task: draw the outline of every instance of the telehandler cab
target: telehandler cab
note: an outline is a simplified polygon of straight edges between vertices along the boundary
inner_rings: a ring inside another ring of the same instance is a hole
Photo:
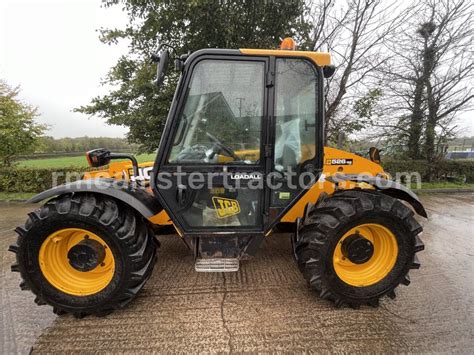
[[[377,306],[381,296],[395,297],[395,288],[400,284],[409,285],[409,270],[420,268],[416,253],[425,248],[419,237],[422,230],[410,207],[423,217],[428,217],[416,194],[392,180],[379,164],[378,150],[370,149],[370,160],[344,151],[323,146],[324,102],[323,78],[331,76],[334,72],[329,53],[297,51],[291,39],[285,39],[278,50],[242,49],[205,49],[177,59],[175,65],[182,72],[172,103],[154,164],[138,164],[132,156],[97,149],[86,153],[91,167],[109,166],[104,170],[91,171],[81,180],[56,187],[31,198],[32,203],[48,200],[41,208],[30,213],[25,225],[16,229],[18,240],[8,249],[17,255],[11,271],[19,271],[22,277],[21,288],[31,290],[36,296],[36,304],[50,304],[56,314],[69,313],[81,317],[89,314],[104,315],[123,307],[135,297],[150,276],[156,260],[157,236],[172,228],[194,254],[196,271],[215,272],[239,271],[240,261],[254,254],[263,240],[277,231],[291,232],[294,258],[308,284],[324,299],[330,300],[337,306],[347,305],[355,308],[365,304]],[[165,79],[169,53],[165,44],[154,58],[158,63],[157,84],[161,85]],[[109,161],[130,158],[133,164]]]

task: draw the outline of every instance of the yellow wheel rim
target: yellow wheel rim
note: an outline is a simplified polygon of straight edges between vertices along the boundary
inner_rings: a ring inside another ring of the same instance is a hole
[[[362,287],[369,286],[377,283],[387,276],[393,268],[396,262],[398,255],[398,245],[395,235],[385,227],[379,224],[362,224],[351,229],[341,238],[336,247],[333,256],[333,263],[334,269],[339,278],[346,283],[353,286]],[[354,234],[359,234],[370,241],[373,246],[373,253],[369,260],[361,264],[355,264],[345,257],[342,250],[342,245],[345,239]]]
[[[108,245],[97,235],[87,230],[76,228],[68,228],[59,230],[48,236],[41,246],[39,254],[39,262],[40,268],[44,276],[51,285],[67,294],[78,296],[87,296],[95,294],[102,290],[109,284],[113,277],[115,269],[115,264],[113,255]],[[71,248],[86,238],[95,240],[102,244],[105,250],[105,256],[102,263],[93,269],[85,272],[77,270],[69,264],[68,253]]]

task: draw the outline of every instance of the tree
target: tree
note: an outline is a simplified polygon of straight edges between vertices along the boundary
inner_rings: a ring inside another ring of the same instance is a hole
[[[12,159],[15,155],[22,154],[34,151],[38,138],[45,130],[47,126],[36,123],[35,119],[38,114],[37,108],[33,106],[21,102],[18,96],[20,91],[19,88],[12,88],[3,81],[0,82],[0,158],[3,165],[7,166],[11,165]]]
[[[333,77],[328,80],[328,88],[325,99],[326,114],[325,119],[325,136],[327,141],[335,141],[340,133],[350,134],[361,130],[367,123],[353,113],[353,102],[371,93],[367,88],[371,86],[374,73],[388,60],[388,55],[381,55],[385,41],[405,19],[406,12],[400,9],[398,2],[374,0],[349,0],[345,2],[333,0],[321,0],[312,6],[312,16],[313,28],[312,47],[318,51],[329,51],[337,69]]]
[[[248,47],[265,48],[276,48],[283,36],[293,36],[300,44],[300,48],[305,49],[308,41],[311,28],[306,19],[308,8],[303,0],[271,1],[247,1],[243,0],[225,1],[201,0],[169,1],[165,0],[107,0],[104,6],[116,6],[121,3],[130,18],[130,24],[124,29],[101,29],[101,40],[107,44],[113,44],[123,39],[130,43],[129,53],[121,57],[105,78],[105,83],[112,85],[113,89],[109,94],[94,98],[89,105],[79,107],[77,111],[106,118],[108,123],[129,126],[128,139],[132,142],[141,144],[144,149],[150,151],[157,148],[177,81],[177,73],[169,74],[164,86],[159,91],[152,83],[155,73],[155,66],[150,63],[150,57],[156,45],[156,35],[176,49],[177,54],[183,54],[204,48],[244,48]]]
[[[406,147],[406,155],[413,159],[425,158],[431,162],[443,153],[441,146],[456,133],[455,121],[459,112],[470,107],[473,98],[472,83],[473,73],[472,50],[472,37],[474,32],[472,27],[473,3],[467,0],[425,0],[410,9],[409,19],[388,42],[387,49],[392,53],[386,66],[380,70],[380,79],[384,84],[384,99],[381,105],[379,126],[383,130],[376,133],[388,138],[402,149]]]
[[[126,139],[122,138],[98,137],[86,137],[88,136],[73,138],[54,138],[50,136],[42,136],[39,141],[34,153],[53,153],[76,152],[85,152],[99,147],[115,151],[119,150],[122,151],[133,152],[138,150],[138,146],[129,144]]]
[[[433,68],[432,74],[426,81],[427,116],[425,130],[424,155],[428,161],[433,161],[440,150],[440,145],[445,142],[445,134],[450,132],[449,122],[452,122],[458,112],[468,108],[474,97],[472,82],[474,65],[472,58],[472,41],[474,32],[472,24],[474,7],[471,1],[434,1],[427,1],[426,6],[431,13],[428,21],[423,23],[421,29],[432,26],[433,32],[430,37],[429,47],[425,50],[432,56],[432,63],[427,65]],[[435,132],[439,127],[439,133]]]

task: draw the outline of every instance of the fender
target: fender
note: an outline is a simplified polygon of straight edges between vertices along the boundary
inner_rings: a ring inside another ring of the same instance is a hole
[[[406,187],[394,181],[379,177],[376,177],[368,175],[361,175],[351,174],[345,175],[341,174],[337,174],[327,178],[327,180],[337,184],[337,182],[345,181],[362,182],[372,185],[378,190],[389,196],[408,202],[419,215],[423,217],[428,218],[427,212],[416,194]]]
[[[47,190],[36,195],[27,201],[27,203],[37,203],[50,198],[65,194],[84,192],[106,195],[114,198],[133,208],[144,217],[147,219],[160,212],[163,208],[156,200],[153,195],[149,193],[143,188],[138,187],[134,184],[123,180],[119,180],[108,178],[95,178],[97,179],[79,180],[75,182],[69,183]]]

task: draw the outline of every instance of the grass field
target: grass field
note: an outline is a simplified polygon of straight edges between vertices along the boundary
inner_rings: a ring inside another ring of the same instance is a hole
[[[24,201],[29,199],[35,195],[38,193],[33,193],[13,192],[8,192],[0,191],[0,201]]]
[[[73,156],[71,157],[60,157],[54,158],[36,159],[21,161],[18,163],[18,167],[29,168],[58,168],[81,167],[88,167],[87,162],[85,156]],[[139,163],[144,162],[150,161],[154,161],[155,157],[155,153],[151,154],[141,154],[136,156]]]
[[[474,183],[468,183],[446,182],[422,182],[421,186],[421,190],[426,189],[474,189]],[[416,184],[412,184],[410,189],[415,189],[417,188]]]

